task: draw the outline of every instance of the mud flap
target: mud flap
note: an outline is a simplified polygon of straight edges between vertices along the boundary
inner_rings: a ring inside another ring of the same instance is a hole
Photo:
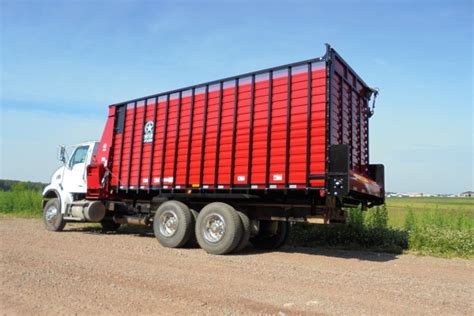
[[[329,149],[329,167],[327,187],[327,191],[329,196],[341,197],[347,195],[349,192],[349,149],[348,145],[342,144],[338,145],[331,145]]]

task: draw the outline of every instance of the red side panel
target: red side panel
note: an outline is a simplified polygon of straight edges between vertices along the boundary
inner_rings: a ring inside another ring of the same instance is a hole
[[[291,81],[286,70],[272,72],[273,80],[269,82],[269,73],[256,75],[252,84],[252,77],[239,78],[237,87],[235,79],[203,88],[183,91],[165,96],[122,105],[124,117],[117,116],[112,144],[111,185],[132,189],[165,188],[202,188],[217,189],[233,187],[264,188],[307,188],[309,175],[325,175],[326,131],[326,72],[325,63],[313,63],[310,75],[307,64],[291,68]],[[324,187],[324,180],[309,180],[311,187]],[[308,98],[309,86],[312,92]],[[118,123],[122,118],[123,127]]]
[[[110,154],[111,148],[116,146],[113,142],[113,134],[116,108],[112,106],[109,109],[108,117],[104,131],[100,141],[99,147],[96,154],[93,158],[93,164],[98,164],[100,163],[106,166],[108,165]]]
[[[203,144],[203,129],[204,125],[205,105],[205,98],[204,88],[196,89],[196,94],[194,100],[194,108],[192,120],[193,124],[192,128],[191,143],[191,153],[190,157],[189,170],[189,181],[190,186],[195,187],[200,187],[201,161],[202,152]]]

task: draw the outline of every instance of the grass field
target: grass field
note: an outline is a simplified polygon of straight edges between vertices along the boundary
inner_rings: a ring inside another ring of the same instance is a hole
[[[426,220],[431,215],[440,215],[446,222],[445,224],[451,227],[456,227],[460,221],[472,228],[474,216],[474,198],[451,198],[429,197],[417,197],[415,198],[405,197],[403,198],[386,198],[386,204],[388,209],[389,219],[389,226],[394,227],[403,228],[405,223],[406,217],[410,212],[410,211],[419,216],[424,215]]]
[[[359,249],[400,253],[406,251],[422,254],[450,257],[459,257],[474,258],[474,198],[428,198],[387,198],[386,206],[369,209],[366,213],[356,209],[349,210],[348,225],[325,225],[295,224],[290,243],[299,246],[326,246],[347,249]],[[23,190],[5,192],[0,191],[0,214],[21,217],[41,217],[41,195],[39,191]]]
[[[378,207],[370,209],[366,212],[362,212],[358,209],[349,209],[348,225],[337,225],[315,226],[304,224],[296,224],[291,242],[296,245],[313,246],[328,246],[346,249],[364,249],[399,253],[407,251],[419,254],[425,254],[448,257],[459,257],[474,258],[474,198],[387,198],[385,207]]]
[[[18,217],[40,217],[42,214],[41,203],[42,199],[40,191],[28,190],[15,190],[13,191],[0,191],[0,213],[6,215],[10,215]]]

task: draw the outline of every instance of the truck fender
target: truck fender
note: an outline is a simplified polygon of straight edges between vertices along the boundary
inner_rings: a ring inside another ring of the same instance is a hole
[[[54,189],[49,189],[44,191],[42,195],[43,196],[42,201],[42,208],[44,208],[44,207],[49,200],[55,198],[59,199],[59,200],[61,204],[61,197],[58,191]]]
[[[45,204],[51,199],[55,198],[59,199],[59,200],[61,207],[61,213],[64,214],[66,209],[67,202],[71,202],[71,196],[67,193],[65,192],[64,191],[62,195],[59,190],[57,188],[50,186],[46,186],[43,192],[42,207],[44,208]]]

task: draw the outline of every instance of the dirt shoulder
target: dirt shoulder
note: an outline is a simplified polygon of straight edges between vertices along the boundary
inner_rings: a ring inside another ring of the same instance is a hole
[[[168,314],[267,313],[354,314],[474,314],[474,260],[469,260],[426,257],[287,247],[277,252],[258,252],[251,249],[240,255],[212,256],[199,249],[167,249],[160,246],[154,237],[148,234],[99,234],[96,229],[68,228],[62,233],[48,233],[37,219],[15,219],[4,217],[0,219],[0,267],[1,271],[0,310],[6,314],[139,314],[161,313]]]

